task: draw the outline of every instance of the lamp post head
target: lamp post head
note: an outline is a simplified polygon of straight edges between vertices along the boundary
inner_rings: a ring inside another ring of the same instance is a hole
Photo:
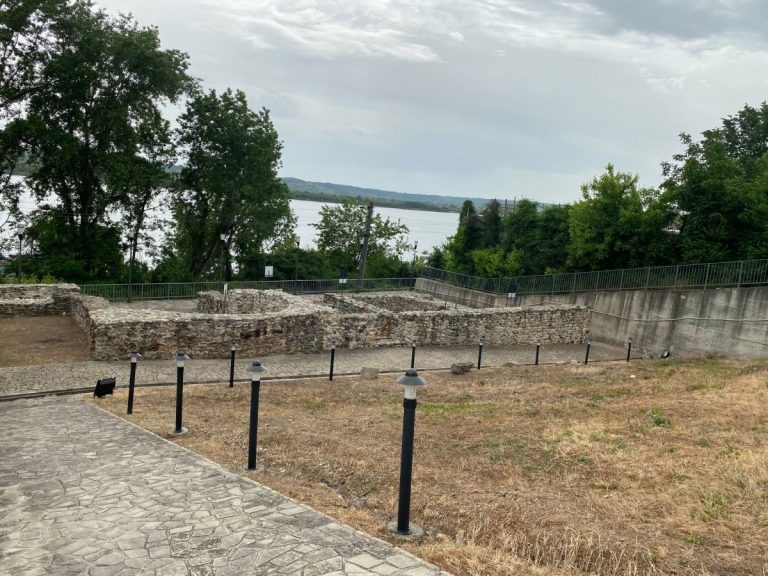
[[[179,367],[183,367],[185,361],[190,359],[188,355],[184,352],[178,352],[176,356],[176,360],[178,368]]]
[[[130,358],[132,363],[136,363],[138,359],[142,357],[142,355],[136,351],[132,351],[130,354]]]
[[[537,346],[541,346],[542,342],[541,338],[537,338],[536,343]]]
[[[336,341],[332,341],[331,345],[331,349],[334,350],[335,350],[337,345]]]
[[[230,346],[230,351],[236,351],[238,348],[239,350],[239,344],[237,343],[239,342],[233,341]]]
[[[479,345],[482,346],[484,345],[485,340],[485,336],[481,336],[479,339]]]
[[[261,380],[262,374],[268,370],[264,367],[259,360],[254,360],[251,365],[247,369],[247,371],[251,372],[251,382],[258,382]]]
[[[413,368],[410,368],[405,371],[405,374],[396,380],[396,383],[403,385],[405,389],[405,399],[416,399],[416,388],[426,384],[426,380],[419,376],[417,370]]]
[[[632,338],[631,335],[628,339],[628,344],[632,344]]]

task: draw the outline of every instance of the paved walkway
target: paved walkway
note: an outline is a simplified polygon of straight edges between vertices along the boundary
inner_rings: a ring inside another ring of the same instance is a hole
[[[118,387],[128,386],[129,360],[121,362],[85,362],[0,368],[0,398],[8,398],[23,394],[82,389],[95,386],[97,379],[112,376],[116,378]],[[372,367],[384,370],[399,370],[410,366],[411,347],[399,348],[357,349],[340,349],[336,351],[335,374],[359,374],[362,367]],[[328,375],[329,353],[318,354],[286,354],[266,356],[259,358],[268,369],[267,378],[321,375]],[[477,361],[477,346],[456,347],[417,347],[416,366],[421,369],[449,368],[456,361]],[[197,360],[193,358],[187,364],[185,371],[185,383],[222,382],[229,380],[229,359]],[[483,366],[497,366],[506,363],[533,364],[536,346],[518,346],[485,346],[483,352]],[[137,385],[149,385],[175,383],[176,373],[175,360],[140,361],[137,371]],[[553,345],[541,346],[540,363],[584,362],[585,345]],[[625,349],[593,342],[590,353],[590,361],[625,359]],[[250,379],[246,369],[252,360],[249,356],[239,355],[236,364],[235,379],[244,381]]]
[[[0,403],[3,439],[0,443],[0,574],[33,576],[37,574],[107,576],[138,574],[211,576],[216,575],[358,575],[433,576],[441,573],[434,567],[397,548],[343,526],[325,516],[231,472],[75,398],[49,398]]]

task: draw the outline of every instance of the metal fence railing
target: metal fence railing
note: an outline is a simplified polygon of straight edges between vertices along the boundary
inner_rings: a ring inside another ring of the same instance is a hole
[[[227,282],[228,289],[282,290],[293,294],[306,293],[410,290],[414,288],[416,278],[387,278],[365,279],[361,282],[357,279],[349,279],[342,285],[338,279],[304,280],[244,281]],[[81,294],[106,298],[115,301],[130,300],[194,299],[198,292],[214,290],[223,292],[224,282],[208,282],[140,284],[85,284],[80,286]]]
[[[677,265],[641,268],[512,277],[506,278],[481,278],[433,268],[424,267],[421,272],[422,277],[428,278],[471,289],[500,294],[508,293],[523,294],[552,294],[578,292],[662,289],[703,289],[719,287],[734,287],[768,285],[768,260],[746,260],[742,261]]]

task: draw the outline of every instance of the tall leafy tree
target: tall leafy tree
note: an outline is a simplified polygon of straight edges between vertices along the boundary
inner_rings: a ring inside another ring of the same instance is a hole
[[[533,274],[539,274],[564,271],[567,259],[570,242],[570,228],[569,223],[570,205],[555,205],[544,208],[538,215],[535,238],[535,249],[530,256]]]
[[[768,258],[768,104],[764,103],[758,108],[746,106],[736,115],[724,119],[721,127],[703,132],[703,139],[696,143],[688,133],[680,136],[686,151],[675,156],[672,163],[664,163],[664,201],[674,210],[679,228],[679,257],[685,262],[703,262],[745,258]]]
[[[618,171],[610,163],[603,174],[582,186],[582,199],[573,205],[570,212],[570,248],[569,263],[571,267],[581,270],[594,270],[645,266],[659,263],[670,250],[672,235],[666,230],[668,223],[667,212],[661,204],[658,192],[649,188],[637,188],[638,176]]]
[[[538,208],[536,202],[525,198],[515,203],[514,207],[505,215],[503,222],[503,247],[507,252],[516,251],[519,255],[519,262],[522,268],[522,273],[529,274],[534,272],[532,260],[537,250],[537,242]]]
[[[496,199],[492,199],[485,207],[480,214],[481,238],[481,243],[484,248],[495,247],[500,244],[502,231],[502,225],[501,208],[499,203]]]
[[[351,272],[359,268],[367,216],[367,207],[350,198],[344,198],[341,204],[323,206],[320,211],[321,220],[313,226],[318,230],[317,247],[325,255],[336,269],[346,268]],[[386,260],[390,259],[399,260],[410,247],[407,241],[408,228],[404,225],[393,221],[374,212],[368,246],[366,274],[374,277],[376,267],[387,268]]]
[[[39,203],[53,197],[56,211],[64,220],[54,219],[63,243],[67,241],[72,259],[81,261],[84,277],[114,277],[120,272],[99,261],[101,235],[98,230],[111,224],[109,216],[124,201],[124,189],[114,184],[127,164],[146,156],[158,137],[156,132],[167,130],[167,125],[161,121],[160,106],[177,99],[189,86],[186,54],[161,48],[157,29],[141,27],[128,16],[110,17],[84,0],[66,4],[66,14],[50,21],[47,33],[57,40],[39,70],[39,83],[25,106],[25,136],[30,157],[36,167],[29,180]]]
[[[243,263],[253,261],[273,243],[279,243],[292,235],[295,220],[290,210],[288,187],[278,178],[277,171],[281,165],[282,143],[266,109],[250,110],[244,92],[228,90],[220,94],[213,90],[193,96],[181,118],[177,139],[185,163],[180,180],[181,192],[173,209],[178,223],[173,245],[190,276],[196,277],[215,274],[224,264],[226,277],[231,277],[234,263],[240,268]]]

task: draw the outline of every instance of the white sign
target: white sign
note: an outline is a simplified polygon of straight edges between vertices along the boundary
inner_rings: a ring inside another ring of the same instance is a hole
[[[340,278],[339,280],[339,284],[346,284],[347,282],[347,278]]]
[[[269,278],[273,277],[273,266],[265,266],[264,272],[265,278]]]

